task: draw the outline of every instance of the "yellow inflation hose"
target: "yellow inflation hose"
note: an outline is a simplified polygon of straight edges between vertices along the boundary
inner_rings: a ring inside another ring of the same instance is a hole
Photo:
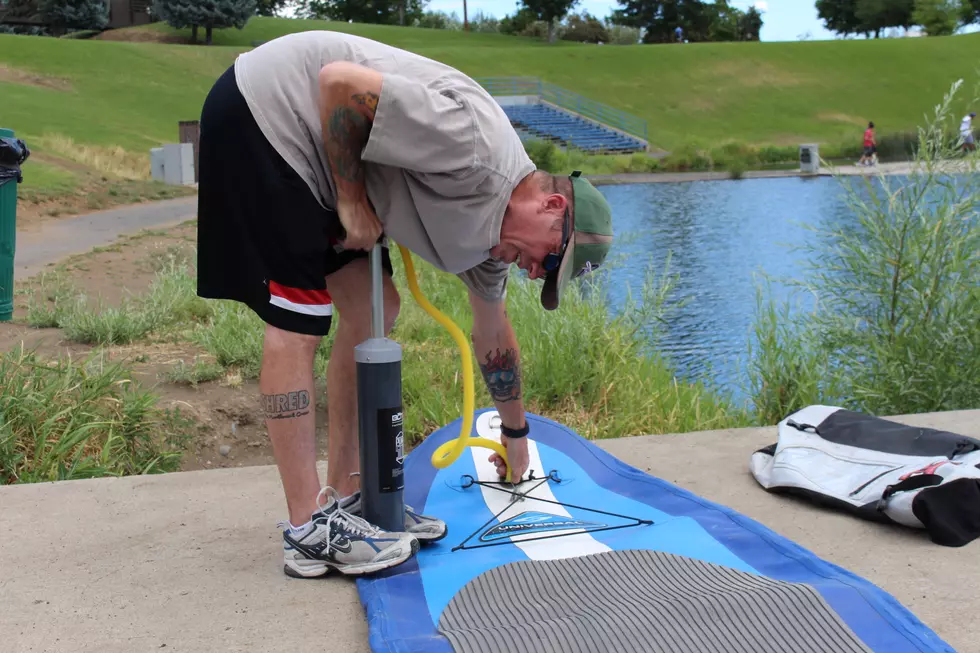
[[[510,478],[511,471],[505,447],[499,442],[481,437],[471,438],[470,434],[472,429],[474,412],[474,397],[472,356],[469,344],[461,329],[427,300],[420,291],[410,253],[405,247],[399,244],[399,248],[404,264],[409,287],[413,296],[426,312],[449,331],[459,347],[461,353],[463,373],[464,402],[460,432],[458,437],[443,444],[434,452],[431,458],[432,465],[440,470],[454,463],[466,446],[480,446],[493,450],[501,456],[507,466],[506,479]]]

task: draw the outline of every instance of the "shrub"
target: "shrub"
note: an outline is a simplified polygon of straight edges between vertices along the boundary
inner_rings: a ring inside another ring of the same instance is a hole
[[[796,284],[819,300],[816,309],[791,325],[764,315],[757,325],[761,351],[751,373],[756,404],[771,418],[819,400],[874,414],[896,414],[973,408],[980,404],[980,240],[980,179],[977,153],[959,161],[964,167],[953,175],[945,162],[957,155],[948,137],[952,101],[962,82],[957,82],[936,108],[934,118],[919,131],[911,173],[907,178],[880,176],[841,182],[853,219],[818,230],[810,244],[804,246],[806,278]],[[792,387],[791,381],[802,373],[810,377],[804,390]],[[790,390],[772,398],[773,378]],[[798,365],[784,355],[787,351],[805,364]]]

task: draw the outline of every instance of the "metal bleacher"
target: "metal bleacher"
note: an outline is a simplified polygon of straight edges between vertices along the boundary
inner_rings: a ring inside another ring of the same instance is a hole
[[[480,84],[496,97],[515,128],[539,139],[553,141],[561,145],[595,153],[604,152],[627,153],[648,150],[646,121],[588,98],[534,78],[477,78]],[[503,99],[521,97],[517,103]]]

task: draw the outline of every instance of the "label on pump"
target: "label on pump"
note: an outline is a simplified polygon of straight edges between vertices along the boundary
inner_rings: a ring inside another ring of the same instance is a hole
[[[400,407],[378,409],[377,424],[379,440],[378,444],[379,482],[381,492],[392,492],[402,490],[404,486],[404,471],[403,466],[405,455],[403,420],[403,411]]]

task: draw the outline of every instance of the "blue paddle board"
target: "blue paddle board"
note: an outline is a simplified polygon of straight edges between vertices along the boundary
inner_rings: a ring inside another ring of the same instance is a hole
[[[371,650],[406,653],[454,653],[495,648],[467,648],[445,616],[467,610],[465,593],[491,580],[492,573],[529,565],[570,564],[628,551],[654,552],[665,560],[695,562],[703,568],[741,580],[725,581],[738,602],[746,578],[765,581],[769,592],[805,621],[821,618],[841,641],[854,640],[838,649],[896,653],[953,650],[894,598],[866,580],[824,560],[751,519],[625,464],[564,426],[540,416],[529,415],[530,479],[516,486],[500,483],[486,448],[469,447],[446,469],[436,469],[429,460],[437,447],[459,435],[459,419],[432,434],[405,458],[405,502],[417,511],[444,519],[449,533],[442,541],[423,546],[420,552],[406,563],[377,575],[356,580],[367,619]],[[476,412],[472,436],[499,440],[499,417],[494,409]],[[669,571],[674,584],[708,588],[694,567],[680,565]],[[716,637],[708,622],[692,614],[681,627],[704,643]],[[629,593],[633,572],[619,560],[608,585]],[[546,614],[548,598],[531,587],[510,601],[532,600]],[[652,651],[683,650],[651,637],[637,649]],[[601,602],[637,602],[633,596],[606,594]],[[635,583],[653,585],[637,568]],[[778,614],[771,625],[757,624],[757,628],[780,628]],[[710,597],[692,598],[692,605],[706,605]],[[820,604],[805,608],[816,612],[799,612],[803,602]],[[728,642],[718,650],[742,650]],[[637,607],[649,609],[656,596]],[[646,619],[667,620],[662,612]],[[539,622],[524,624],[533,633]],[[480,621],[480,615],[470,614],[466,619]],[[539,568],[546,576],[554,568]],[[703,591],[717,595],[717,587]]]

